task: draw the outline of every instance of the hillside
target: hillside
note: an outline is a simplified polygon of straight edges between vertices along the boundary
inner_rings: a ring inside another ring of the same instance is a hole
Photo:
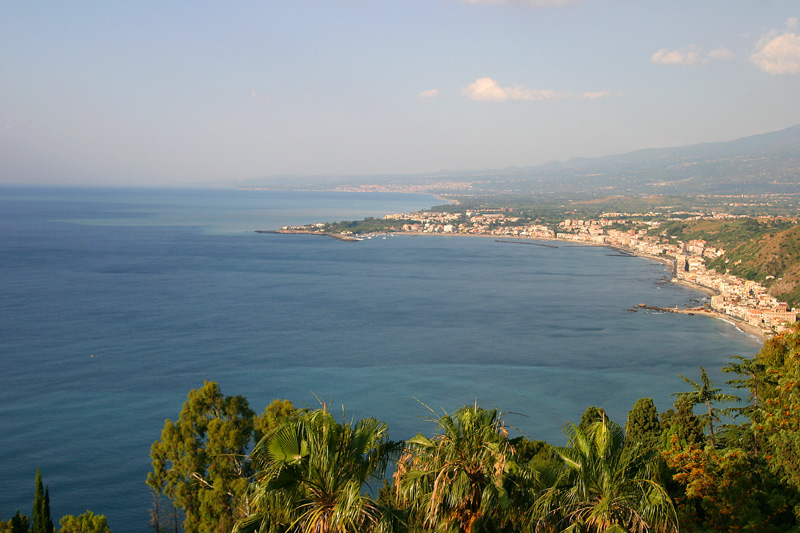
[[[730,221],[705,221],[668,224],[660,228],[669,235],[685,241],[693,239],[702,239],[711,244],[725,249],[725,255],[707,263],[708,267],[722,271],[726,270],[740,278],[757,281],[769,289],[771,294],[795,307],[800,307],[800,227],[795,220],[754,219],[749,218]]]
[[[696,144],[688,146],[638,150],[630,153],[593,158],[576,158],[566,162],[497,172],[494,179],[496,186],[521,192],[587,192],[601,190],[606,194],[663,194],[667,195],[800,193],[800,125],[782,130],[725,142]],[[486,181],[485,186],[491,187],[491,181]]]

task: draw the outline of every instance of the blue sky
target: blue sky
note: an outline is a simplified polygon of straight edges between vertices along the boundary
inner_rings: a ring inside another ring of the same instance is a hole
[[[590,157],[654,147],[721,141],[781,129],[800,123],[800,3],[795,0],[291,0],[248,2],[100,1],[18,2],[0,0],[0,183],[144,185],[184,185],[280,175],[373,175],[526,166],[575,157]]]

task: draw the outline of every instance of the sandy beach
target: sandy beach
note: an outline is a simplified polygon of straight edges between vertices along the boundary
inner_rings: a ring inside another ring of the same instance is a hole
[[[768,339],[767,338],[762,329],[739,319],[726,314],[704,308],[693,308],[691,309],[680,309],[673,311],[678,313],[699,316],[704,316],[725,321],[733,325],[742,331],[757,338],[763,342]]]

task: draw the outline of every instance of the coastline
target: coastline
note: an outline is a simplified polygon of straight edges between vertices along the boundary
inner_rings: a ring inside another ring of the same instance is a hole
[[[763,343],[767,338],[762,329],[752,325],[742,320],[723,313],[718,312],[704,307],[688,308],[663,308],[659,307],[645,306],[645,309],[671,313],[693,315],[703,316],[724,321],[732,325],[741,331],[754,337]]]
[[[690,309],[681,311],[682,313],[691,314],[722,320],[731,324],[738,329],[756,338],[762,343],[769,339],[768,338],[761,328],[752,325],[742,320],[723,313],[703,308],[704,309],[692,310]]]
[[[566,239],[537,237],[502,236],[488,234],[444,233],[434,233],[402,231],[404,232],[381,232],[369,234],[374,236],[379,234],[399,236],[475,237],[488,238],[494,238],[499,242],[513,243],[518,240],[521,244],[527,241],[552,242],[566,243],[575,246],[605,247],[632,256],[657,261],[671,268],[670,281],[675,284],[686,288],[698,291],[710,296],[720,294],[715,290],[701,285],[678,279],[675,274],[675,259],[670,257],[656,256],[638,253],[634,250],[618,246],[604,244],[579,242]],[[758,339],[762,344],[769,338],[762,329],[730,315],[705,308],[656,308],[663,311],[681,314],[703,316],[726,321],[744,333]],[[359,241],[363,239],[340,234],[293,230],[285,230],[269,231],[257,230],[256,233],[303,234],[325,236],[347,242]],[[544,245],[556,248],[554,245]]]
[[[296,230],[255,230],[254,233],[269,234],[291,234],[308,235],[328,237],[343,242],[359,242],[361,239],[347,235],[325,232],[302,231]]]
[[[719,292],[715,290],[705,286],[693,283],[678,279],[673,276],[672,281],[673,283],[689,288],[700,291],[704,293],[709,296],[719,295]]]

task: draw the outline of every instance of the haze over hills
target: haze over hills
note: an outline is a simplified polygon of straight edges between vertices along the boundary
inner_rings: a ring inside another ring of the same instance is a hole
[[[274,189],[394,190],[399,191],[479,195],[484,194],[540,194],[561,193],[695,195],[703,194],[718,195],[800,193],[800,124],[786,129],[725,142],[705,143],[686,146],[637,150],[629,153],[592,158],[574,158],[565,162],[555,162],[539,166],[413,175],[338,177],[327,176],[309,177],[282,176],[249,180],[236,184],[242,187],[260,187]]]

